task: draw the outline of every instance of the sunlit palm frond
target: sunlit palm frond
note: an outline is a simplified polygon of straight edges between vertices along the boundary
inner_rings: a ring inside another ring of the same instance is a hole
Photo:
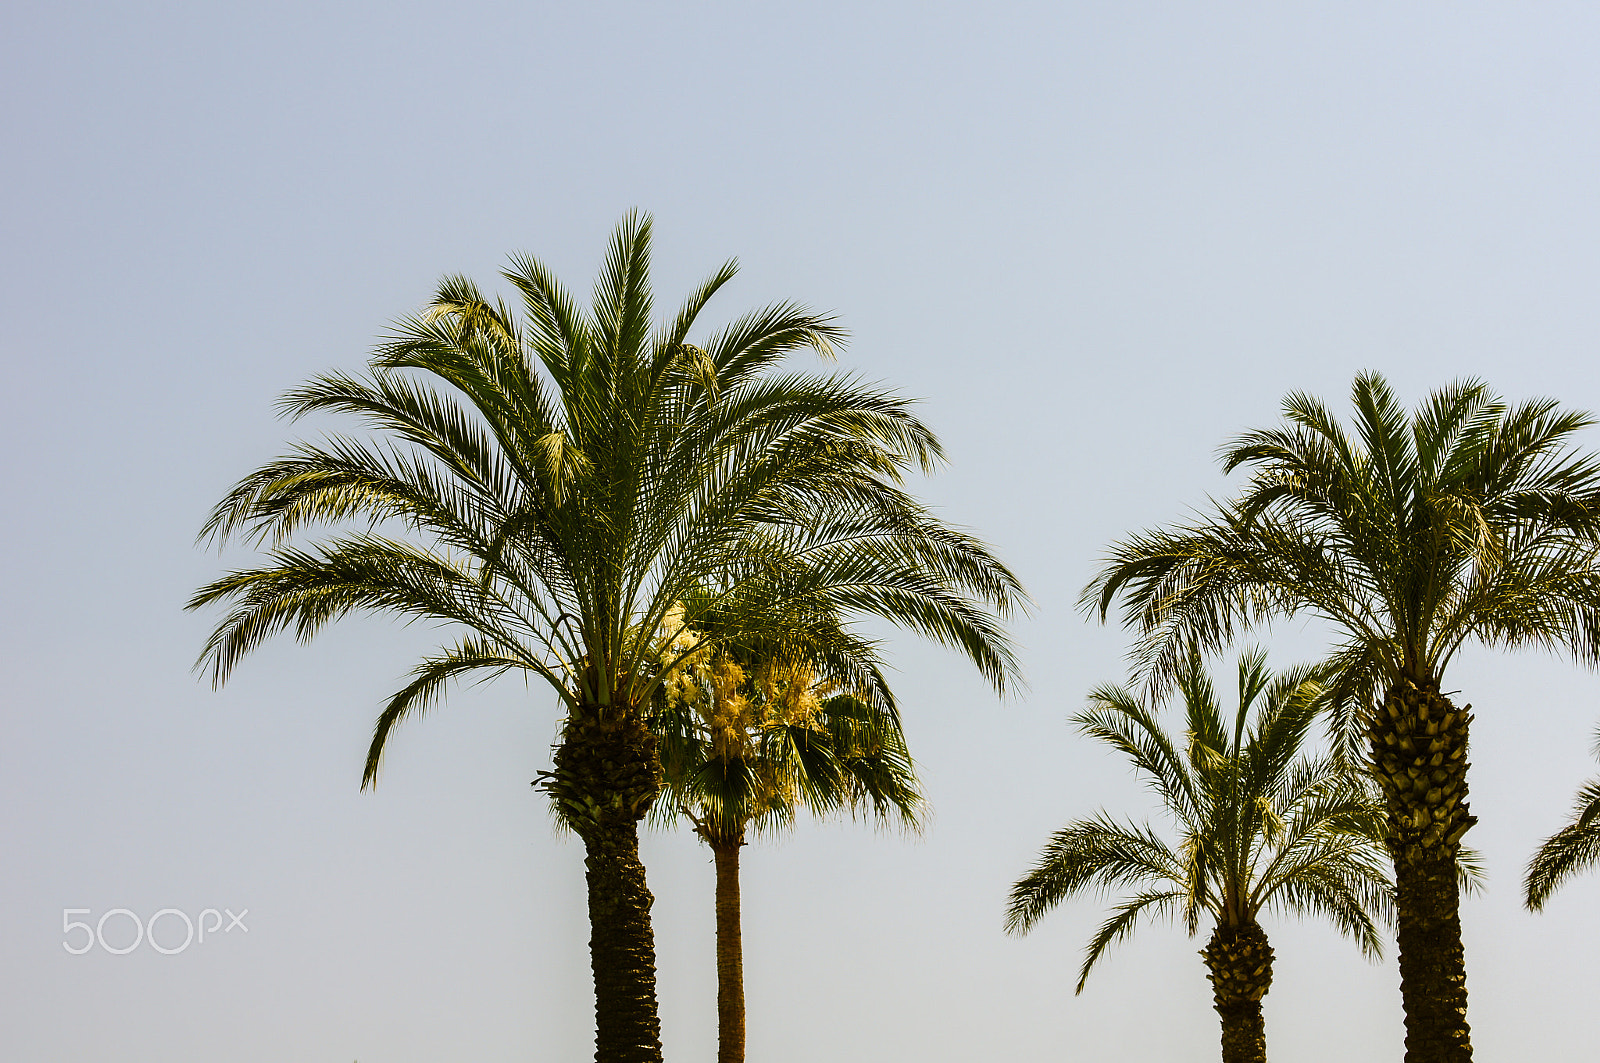
[[[492,678],[509,670],[530,670],[527,661],[517,655],[507,653],[491,642],[480,637],[468,636],[445,652],[424,658],[412,672],[411,680],[392,697],[377,718],[362,778],[363,790],[375,783],[392,730],[407,718],[424,712],[437,702],[443,690],[449,683],[474,672],[487,673],[478,677],[480,681]]]

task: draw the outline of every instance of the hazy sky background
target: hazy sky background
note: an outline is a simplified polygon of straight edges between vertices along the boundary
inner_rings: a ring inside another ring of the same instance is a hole
[[[854,336],[842,366],[918,398],[953,460],[919,489],[945,516],[983,535],[1024,579],[1039,609],[1016,629],[1031,689],[1001,704],[952,655],[894,636],[895,681],[936,816],[920,841],[835,822],[751,846],[744,861],[751,1059],[1205,1061],[1217,1058],[1217,1027],[1196,939],[1157,924],[1116,950],[1074,999],[1079,953],[1105,905],[1071,903],[1020,941],[1000,933],[1006,892],[1055,828],[1098,807],[1143,818],[1152,805],[1124,765],[1066,726],[1089,688],[1124,676],[1122,632],[1086,623],[1074,604],[1108,542],[1229,492],[1213,454],[1238,431],[1275,422],[1284,393],[1304,388],[1342,409],[1357,371],[1382,370],[1410,404],[1451,379],[1476,374],[1512,399],[1547,393],[1580,408],[1600,408],[1599,10],[1587,3],[542,4],[81,4],[19,0],[0,39],[0,307],[4,316],[5,707],[0,738],[0,1055],[20,1063],[574,1061],[592,1053],[581,845],[557,835],[530,781],[549,761],[554,698],[515,681],[466,689],[397,734],[377,792],[357,792],[372,717],[436,632],[374,620],[343,621],[308,648],[284,639],[247,661],[219,694],[189,671],[215,616],[180,611],[191,591],[249,553],[209,554],[192,543],[208,509],[238,477],[316,426],[275,421],[273,399],[314,372],[358,368],[389,321],[420,306],[446,271],[492,281],[511,251],[529,251],[586,291],[613,225],[633,206],[657,217],[656,289],[667,306],[730,255],[745,268],[703,318],[713,325],[780,298],[836,312]],[[1446,684],[1476,706],[1472,800],[1490,885],[1464,909],[1473,1035],[1481,1060],[1592,1060],[1600,876],[1576,879],[1537,917],[1519,909],[1521,868],[1597,766],[1589,751],[1600,679],[1560,660],[1474,652],[1458,660]],[[1326,925],[1271,922],[1277,974],[1265,1011],[1278,1063],[1401,1059],[1403,1039],[1394,959],[1369,965]],[[687,833],[648,838],[667,1058],[712,1059],[715,1035],[711,860]],[[246,926],[175,955],[64,952],[61,909],[249,909]],[[1317,654],[1320,632],[1307,624],[1266,639],[1278,666]]]

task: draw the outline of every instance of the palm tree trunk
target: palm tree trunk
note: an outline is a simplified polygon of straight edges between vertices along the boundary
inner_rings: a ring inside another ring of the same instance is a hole
[[[635,712],[617,708],[590,707],[569,719],[562,742],[555,755],[555,770],[546,777],[545,787],[556,801],[559,815],[585,843],[596,1024],[595,1063],[661,1063],[662,1054],[656,992],[655,958],[650,913],[653,901],[639,856],[637,826],[660,789],[661,771],[655,739]]]
[[[659,1063],[662,1059],[655,988],[656,974],[650,911],[654,899],[646,885],[644,868],[638,857],[637,824],[621,824],[585,837],[589,913],[591,925],[590,952],[595,991],[596,1027],[595,1063]]]
[[[1261,927],[1254,920],[1238,925],[1218,925],[1202,955],[1206,961],[1214,993],[1214,1006],[1221,1019],[1222,1063],[1266,1063],[1265,1035],[1261,1001],[1270,987],[1274,953]]]
[[[1387,845],[1393,858],[1396,877],[1396,911],[1402,996],[1406,1025],[1406,1063],[1469,1063],[1472,1057],[1467,1012],[1466,976],[1459,918],[1458,857],[1461,837],[1476,821],[1467,808],[1466,759],[1470,706],[1458,710],[1440,691],[1436,678],[1404,678],[1392,686],[1369,728],[1373,769],[1383,789],[1387,807]]]
[[[716,914],[716,946],[718,989],[717,997],[718,1019],[718,1063],[745,1063],[746,1022],[742,959],[741,906],[739,872],[739,849],[744,844],[742,836],[731,843],[712,842],[716,872],[715,908]]]

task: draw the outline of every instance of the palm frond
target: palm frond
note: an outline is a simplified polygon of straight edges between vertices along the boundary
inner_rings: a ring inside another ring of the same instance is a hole
[[[375,785],[389,738],[394,728],[410,716],[422,714],[435,704],[448,684],[466,674],[481,671],[489,673],[479,679],[492,678],[508,670],[527,669],[527,663],[519,657],[507,654],[486,639],[468,636],[443,653],[425,658],[413,671],[411,681],[393,695],[378,716],[363,772],[362,789]]]
[[[1177,884],[1179,894],[1186,893],[1182,857],[1148,827],[1116,822],[1103,814],[1073,823],[1054,834],[1030,872],[1012,887],[1006,922],[1008,933],[1026,933],[1039,919],[1063,901],[1086,889],[1146,885],[1163,882]]]
[[[1578,792],[1570,822],[1541,843],[1529,865],[1524,884],[1526,905],[1532,911],[1540,911],[1557,888],[1570,878],[1600,863],[1600,778],[1586,783]]]
[[[1140,918],[1148,912],[1157,915],[1168,914],[1183,899],[1178,892],[1153,890],[1140,893],[1118,905],[1111,916],[1101,926],[1087,947],[1074,994],[1081,994],[1091,969],[1109,947],[1131,936]]]

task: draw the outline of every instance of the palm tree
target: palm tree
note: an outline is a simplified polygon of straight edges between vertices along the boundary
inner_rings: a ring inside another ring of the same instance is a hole
[[[355,416],[375,435],[304,444],[246,477],[219,503],[202,535],[244,538],[271,549],[263,565],[230,573],[198,591],[189,605],[231,604],[200,658],[220,684],[242,656],[282,629],[308,639],[337,617],[363,610],[442,622],[460,637],[424,659],[378,715],[362,782],[373,784],[392,729],[430,706],[453,679],[522,670],[544,679],[561,704],[560,740],[542,785],[585,846],[596,1009],[596,1059],[604,1063],[660,1060],[650,896],[638,854],[637,828],[662,786],[657,746],[645,716],[666,673],[656,647],[659,625],[691,588],[706,589],[732,619],[728,632],[802,646],[850,677],[862,642],[832,618],[870,612],[963,650],[998,688],[1016,669],[996,616],[1023,600],[1016,580],[979,542],[936,521],[898,485],[904,470],[938,464],[940,445],[903,399],[843,377],[774,373],[784,355],[807,347],[828,356],[842,334],[830,320],[788,303],[752,312],[693,346],[688,337],[706,303],[736,272],[731,261],[702,284],[668,321],[652,326],[649,219],[633,214],[618,228],[586,314],[537,260],[517,256],[503,275],[522,296],[523,320],[463,277],[446,278],[426,311],[400,321],[362,377],[330,372],[287,394],[281,407],[292,416],[325,411]],[[305,528],[323,533],[305,546],[294,543]]]
[[[1542,398],[1509,408],[1477,381],[1457,383],[1436,392],[1409,417],[1377,373],[1355,379],[1356,430],[1354,439],[1320,401],[1298,392],[1286,397],[1282,427],[1246,433],[1222,451],[1225,471],[1248,465],[1254,472],[1241,497],[1194,525],[1145,532],[1117,545],[1083,600],[1103,620],[1120,595],[1126,624],[1140,631],[1135,667],[1159,689],[1191,644],[1213,651],[1252,625],[1309,612],[1329,622],[1342,638],[1332,661],[1339,675],[1336,703],[1342,748],[1352,753],[1363,733],[1388,812],[1387,842],[1395,867],[1397,924],[1408,1063],[1465,1063],[1471,1058],[1457,872],[1461,838],[1475,821],[1466,804],[1469,712],[1440,691],[1447,664],[1465,643],[1564,649],[1586,664],[1600,659],[1600,463],[1571,449],[1572,436],[1593,420]]]
[[[666,799],[655,806],[661,819],[685,818],[711,850],[714,858],[719,1042],[717,1063],[743,1063],[745,1056],[745,1010],[741,916],[740,853],[750,833],[788,828],[802,805],[818,816],[845,809],[869,808],[882,819],[896,813],[913,828],[923,802],[893,701],[874,660],[862,660],[860,673],[872,679],[867,687],[853,689],[817,670],[824,663],[758,645],[714,644],[706,635],[726,620],[692,611],[689,621],[665,624],[677,637],[664,647],[664,658],[678,662],[665,684],[656,721],[666,784]]]
[[[1310,756],[1303,748],[1308,729],[1326,701],[1327,689],[1308,668],[1270,676],[1261,652],[1241,656],[1238,668],[1238,707],[1231,721],[1225,719],[1197,654],[1184,661],[1174,678],[1187,712],[1185,734],[1175,739],[1157,721],[1155,711],[1122,686],[1102,686],[1089,696],[1090,709],[1074,718],[1081,730],[1123,752],[1160,798],[1180,838],[1172,845],[1147,824],[1118,823],[1104,812],[1072,823],[1054,835],[1033,870],[1013,886],[1006,929],[1023,934],[1059,902],[1093,888],[1137,891],[1117,906],[1087,947],[1076,991],[1081,992],[1092,967],[1110,945],[1132,934],[1142,917],[1180,915],[1192,937],[1208,915],[1214,926],[1204,956],[1220,1018],[1223,1063],[1264,1063],[1266,1056],[1261,1001],[1271,985],[1273,952],[1258,917],[1267,910],[1324,915],[1371,956],[1382,950],[1372,913],[1388,911],[1388,889],[1380,844],[1382,817],[1370,785],[1331,756]]]
[[[1526,903],[1530,910],[1539,911],[1554,891],[1571,876],[1594,866],[1600,861],[1600,777],[1587,781],[1577,793],[1571,822],[1543,842],[1530,862],[1525,883]],[[1600,756],[1600,730],[1596,730],[1596,754]]]

